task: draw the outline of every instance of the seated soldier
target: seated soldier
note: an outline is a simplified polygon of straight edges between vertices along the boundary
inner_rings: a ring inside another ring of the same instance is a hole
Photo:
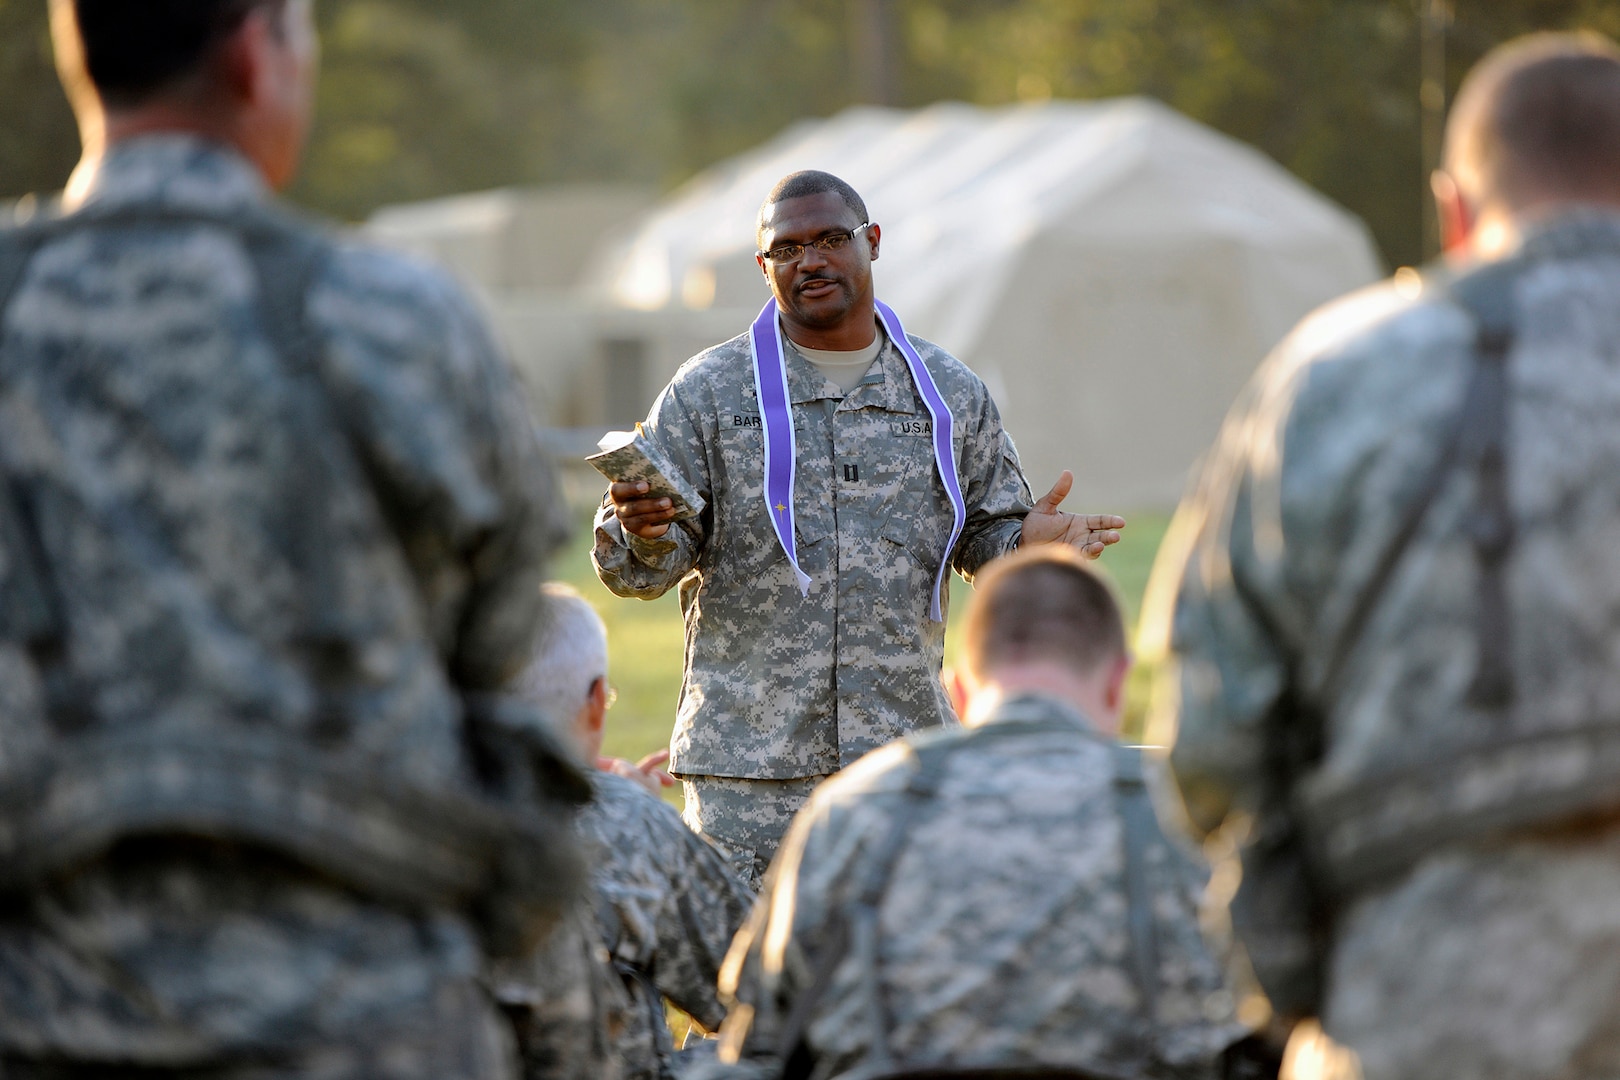
[[[1128,659],[1119,609],[1107,586],[1068,548],[1042,546],[997,562],[982,575],[964,634],[965,671],[957,679],[964,728],[913,736],[872,753],[821,787],[795,821],[767,880],[767,892],[733,945],[720,984],[730,1003],[718,1062],[701,1070],[705,1077],[999,1076],[1224,1077],[1248,1033],[1234,1019],[1233,1000],[1199,933],[1194,904],[1200,881],[1194,868],[1161,834],[1143,786],[1139,751],[1116,743]]]
[[[554,582],[543,587],[549,616],[531,664],[519,683],[519,693],[538,706],[585,758],[601,767],[591,775],[595,799],[578,813],[575,824],[594,860],[592,920],[599,928],[608,957],[634,1004],[608,1039],[623,1080],[667,1080],[676,1075],[676,1054],[664,1010],[665,997],[709,1030],[717,1029],[724,1014],[716,989],[719,966],[754,897],[734,876],[726,859],[683,823],[678,812],[653,794],[661,782],[654,757],[638,765],[600,756],[609,699],[606,633],[599,616],[574,589]],[[520,1039],[528,1063],[559,1056],[536,1045],[536,1040],[575,1038],[577,1025],[557,1023]]]

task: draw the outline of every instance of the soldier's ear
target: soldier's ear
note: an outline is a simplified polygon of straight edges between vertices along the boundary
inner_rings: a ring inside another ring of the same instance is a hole
[[[268,67],[266,49],[268,38],[273,32],[263,8],[256,8],[231,35],[220,44],[212,58],[211,67],[217,91],[227,96],[233,104],[248,104],[263,98],[267,92]]]
[[[1117,716],[1123,711],[1125,690],[1129,672],[1132,666],[1132,658],[1126,653],[1122,653],[1111,662],[1104,689],[1105,693],[1104,702],[1110,712]]]
[[[606,677],[599,677],[592,682],[587,698],[587,711],[586,722],[591,732],[600,732],[605,724],[605,716],[608,705],[608,689]]]
[[[1473,232],[1475,214],[1460,186],[1452,176],[1443,170],[1436,170],[1430,176],[1430,184],[1437,208],[1437,218],[1442,248],[1448,252],[1459,252],[1467,247]]]
[[[959,719],[965,716],[971,696],[971,688],[961,668],[952,667],[943,669],[941,676],[949,697]]]
[[[283,22],[290,17],[285,9],[269,5],[256,5],[243,20],[240,26],[221,43],[214,56],[214,74],[220,89],[231,95],[233,100],[242,104],[269,105],[279,106],[287,91],[284,83],[287,78],[292,28]]]

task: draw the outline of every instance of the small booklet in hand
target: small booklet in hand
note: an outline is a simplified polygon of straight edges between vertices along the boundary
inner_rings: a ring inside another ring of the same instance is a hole
[[[676,512],[673,520],[677,521],[696,517],[706,505],[705,501],[687,481],[644,435],[639,422],[635,431],[611,431],[598,442],[600,452],[585,459],[610,481],[621,482],[646,481],[650,489],[643,498],[668,498]]]

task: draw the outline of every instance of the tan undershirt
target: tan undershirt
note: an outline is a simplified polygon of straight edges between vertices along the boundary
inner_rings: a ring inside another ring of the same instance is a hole
[[[886,338],[880,327],[871,344],[862,349],[850,351],[818,350],[805,347],[789,340],[793,348],[827,378],[839,386],[843,394],[847,395],[860,383],[883,348]]]

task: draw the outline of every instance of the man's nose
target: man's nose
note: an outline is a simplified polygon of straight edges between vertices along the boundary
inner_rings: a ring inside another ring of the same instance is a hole
[[[806,245],[799,263],[800,270],[816,268],[827,264],[828,260],[825,253],[813,245]]]

